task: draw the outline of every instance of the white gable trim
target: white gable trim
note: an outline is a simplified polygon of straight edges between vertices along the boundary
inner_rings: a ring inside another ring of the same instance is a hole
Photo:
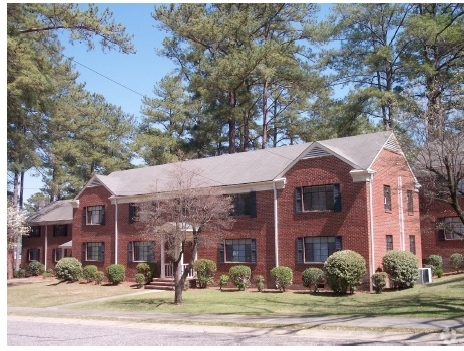
[[[277,176],[277,178],[281,178],[285,176],[285,174],[301,160],[311,158],[315,158],[317,153],[323,156],[316,156],[321,157],[334,156],[338,158],[342,161],[348,164],[354,168],[359,170],[359,167],[355,164],[349,160],[343,157],[329,148],[323,145],[318,142],[314,142],[309,145],[307,149],[306,149]],[[314,148],[317,150],[313,153]]]
[[[81,190],[75,197],[72,202],[73,208],[78,208],[79,206],[79,198],[83,191],[88,188],[99,186],[104,186],[112,195],[113,196],[115,195],[114,192],[109,189],[104,182],[100,179],[98,175],[93,175],[91,178],[84,186]]]

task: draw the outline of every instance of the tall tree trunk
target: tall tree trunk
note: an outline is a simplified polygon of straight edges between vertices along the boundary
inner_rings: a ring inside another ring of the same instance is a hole
[[[262,141],[262,149],[265,149],[267,145],[268,134],[267,115],[267,102],[268,96],[267,98],[268,90],[268,80],[266,79],[264,80],[263,89],[263,97],[262,106],[263,122],[262,126],[263,130]]]
[[[24,195],[24,181],[25,173],[23,170],[20,174],[20,187],[19,204],[19,208],[22,209],[23,209]]]
[[[13,199],[13,205],[16,209],[18,205],[18,201],[19,183],[19,172],[15,170],[14,173],[14,180]]]
[[[235,145],[235,128],[236,122],[233,113],[231,113],[231,115],[228,120],[228,140],[229,144],[228,149],[229,154],[235,153],[236,152]],[[229,99],[229,107],[231,108],[231,112],[232,112],[236,105],[236,96],[235,92],[230,92]]]

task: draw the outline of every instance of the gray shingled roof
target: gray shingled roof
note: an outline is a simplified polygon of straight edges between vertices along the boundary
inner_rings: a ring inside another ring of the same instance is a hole
[[[113,172],[107,176],[99,175],[95,177],[110,190],[115,196],[129,196],[169,190],[173,172],[176,168],[199,172],[201,177],[196,177],[196,183],[192,186],[226,186],[244,184],[250,184],[270,181],[283,176],[285,171],[306,154],[308,149],[312,146],[320,145],[349,162],[356,169],[368,169],[384,145],[392,134],[392,132],[380,132],[355,136],[280,147],[190,160],[173,163]]]
[[[390,130],[385,132],[373,133],[335,139],[331,139],[318,142],[320,144],[328,148],[340,156],[348,160],[358,167],[358,169],[367,169],[371,167],[376,157],[393,133]]]
[[[71,223],[73,219],[73,210],[71,202],[73,200],[62,200],[60,201],[52,202],[35,213],[27,218],[28,225],[39,225],[50,224]]]

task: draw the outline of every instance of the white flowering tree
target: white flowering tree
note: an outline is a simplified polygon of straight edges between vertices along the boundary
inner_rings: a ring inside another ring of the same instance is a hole
[[[7,272],[7,278],[10,279],[13,277],[14,265],[14,251],[17,246],[23,235],[28,235],[30,227],[26,225],[26,220],[27,216],[26,212],[14,206],[12,202],[8,200],[7,207]]]

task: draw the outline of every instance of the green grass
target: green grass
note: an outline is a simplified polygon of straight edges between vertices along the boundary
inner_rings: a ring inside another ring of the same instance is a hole
[[[170,313],[186,313],[239,314],[265,316],[274,315],[313,316],[334,315],[408,317],[428,317],[445,318],[462,317],[464,313],[464,274],[437,278],[432,284],[418,285],[411,289],[374,294],[358,292],[352,295],[338,296],[331,293],[316,293],[288,291],[283,293],[276,292],[260,293],[253,290],[245,291],[220,291],[216,288],[204,289],[190,289],[183,292],[183,305],[173,305],[174,292],[151,292],[146,294],[116,297],[110,300],[90,301],[101,297],[133,293],[139,291],[126,286],[96,286],[92,284],[62,284],[40,283],[8,287],[8,306],[48,307],[57,305],[80,302],[80,303],[66,308],[101,310]]]

